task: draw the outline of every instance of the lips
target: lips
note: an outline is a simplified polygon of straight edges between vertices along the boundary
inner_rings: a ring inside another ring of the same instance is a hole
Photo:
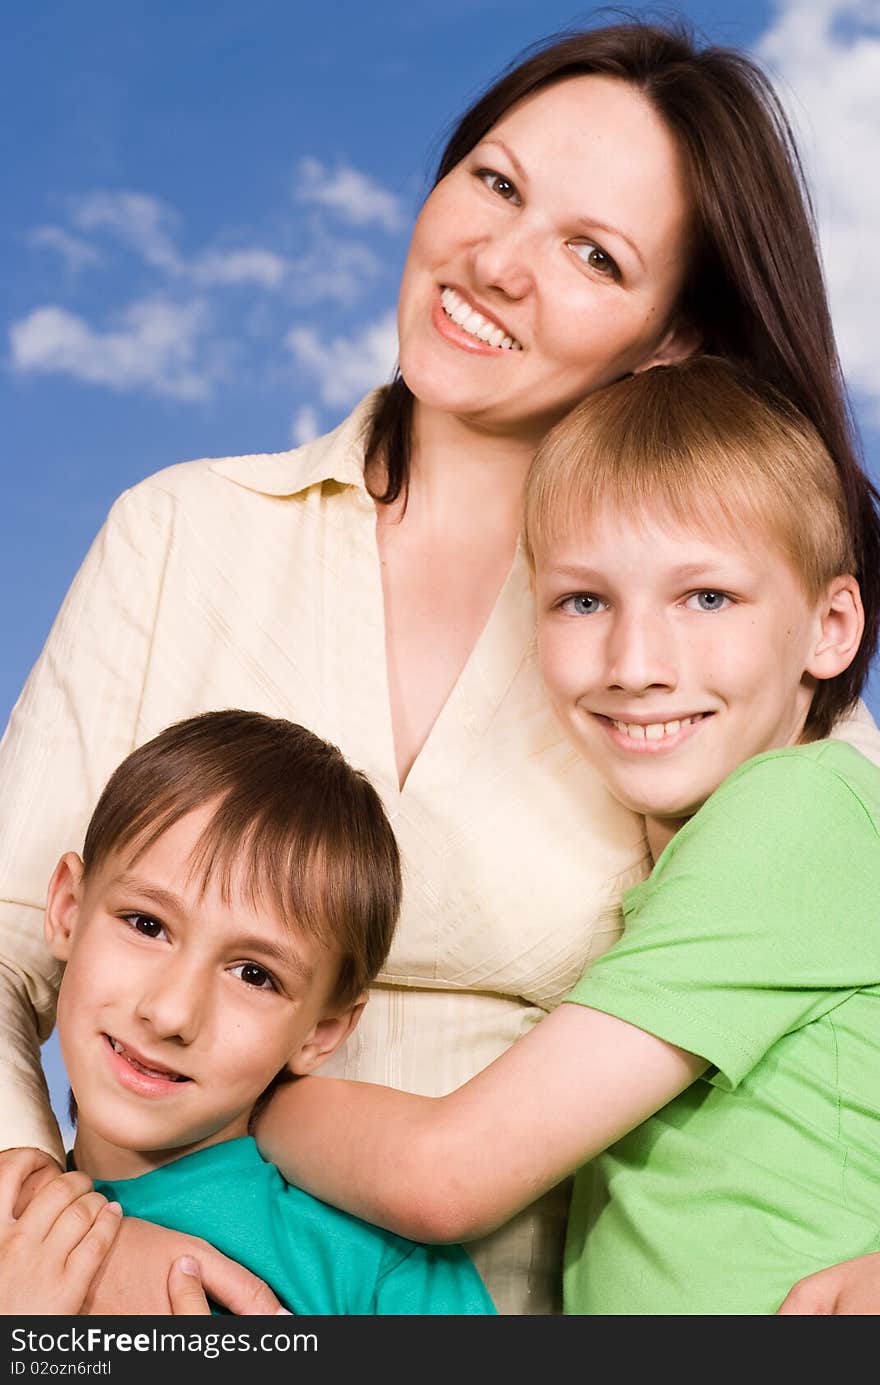
[[[461,292],[450,286],[442,286],[440,292],[440,308],[444,317],[477,345],[499,352],[517,352],[523,349],[521,344],[496,317],[483,308],[479,308]]]
[[[714,715],[711,711],[672,718],[664,721],[657,720],[636,722],[597,713],[593,714],[605,728],[613,743],[620,749],[636,755],[655,755],[673,751],[699,732],[699,728]]]
[[[122,1059],[136,1072],[148,1078],[152,1078],[160,1081],[176,1083],[184,1083],[192,1080],[184,1075],[153,1061],[109,1034],[105,1034],[105,1038],[115,1054]]]

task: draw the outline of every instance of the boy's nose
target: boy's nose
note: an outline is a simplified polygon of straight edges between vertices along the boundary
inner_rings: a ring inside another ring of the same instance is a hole
[[[669,689],[676,688],[678,679],[677,662],[674,640],[663,622],[654,617],[643,615],[618,620],[609,637],[607,652],[607,682],[609,687],[635,695],[640,695],[656,688]]]
[[[193,1042],[199,1031],[205,999],[205,986],[182,968],[173,969],[169,967],[151,978],[151,984],[143,989],[137,1008],[137,1017],[146,1022],[159,1038],[176,1039],[185,1043]]]

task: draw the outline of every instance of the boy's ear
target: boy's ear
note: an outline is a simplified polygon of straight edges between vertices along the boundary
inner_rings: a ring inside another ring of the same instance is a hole
[[[832,580],[818,609],[818,637],[811,657],[804,672],[817,679],[826,680],[837,676],[849,667],[857,653],[864,629],[865,620],[859,585],[854,576],[844,575]]]
[[[702,337],[699,329],[685,318],[679,317],[672,322],[664,336],[651,355],[637,367],[633,373],[639,373],[655,366],[675,364],[694,355],[702,346]]]
[[[65,961],[69,959],[73,937],[81,905],[83,885],[83,862],[76,853],[70,852],[63,855],[55,869],[48,887],[44,929],[45,941],[55,957]]]
[[[368,998],[365,992],[355,1002],[318,1022],[296,1053],[287,1063],[287,1070],[296,1076],[305,1076],[312,1072],[346,1040],[356,1027]]]

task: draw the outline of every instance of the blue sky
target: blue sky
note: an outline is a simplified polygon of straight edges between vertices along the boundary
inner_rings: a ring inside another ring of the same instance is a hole
[[[46,0],[5,12],[0,112],[7,191],[0,301],[4,330],[0,394],[5,437],[0,552],[4,656],[0,670],[0,724],[5,720],[81,559],[118,491],[165,465],[193,457],[284,449],[335,424],[368,389],[388,376],[394,357],[393,309],[409,231],[449,124],[517,53],[550,33],[590,20],[593,9],[541,0],[446,0],[442,7],[403,0],[332,0],[322,5],[275,0]],[[705,2],[671,6],[629,5],[630,13],[684,14],[712,41],[751,48],[769,67],[797,123],[817,203],[836,329],[870,470],[880,478],[880,376],[875,345],[880,272],[873,246],[880,220],[880,192],[873,174],[880,131],[880,0],[780,0],[776,3]],[[56,1101],[64,1087],[56,1050],[50,1042],[45,1059]],[[868,698],[880,717],[880,678]]]

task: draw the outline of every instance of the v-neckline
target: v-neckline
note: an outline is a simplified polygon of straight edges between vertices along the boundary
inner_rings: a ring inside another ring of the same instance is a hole
[[[526,562],[518,540],[512,561],[490,612],[467,657],[452,688],[432,724],[402,783],[398,776],[388,668],[387,633],[378,544],[376,548],[376,565],[381,605],[381,635],[386,729],[392,764],[391,776],[398,804],[418,792],[420,781],[426,776],[433,789],[460,770],[461,739],[469,737],[476,748],[501,699],[530,648],[534,634],[531,593]],[[453,742],[459,747],[455,757],[448,754]]]

